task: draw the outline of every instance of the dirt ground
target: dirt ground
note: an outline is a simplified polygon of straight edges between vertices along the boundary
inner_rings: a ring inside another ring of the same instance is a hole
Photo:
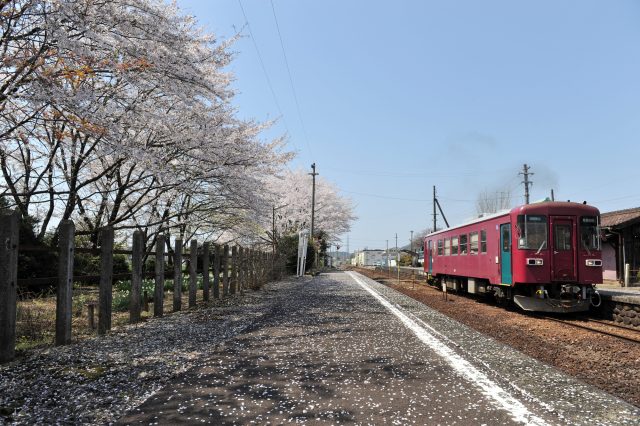
[[[640,407],[640,345],[613,337],[578,328],[499,307],[487,302],[449,293],[446,301],[440,291],[421,282],[408,280],[398,281],[393,278],[389,279],[384,273],[358,268],[359,272],[407,295],[486,335],[511,346],[528,355],[544,362],[635,405]],[[606,331],[638,338],[638,332],[631,330],[627,331],[603,326]]]

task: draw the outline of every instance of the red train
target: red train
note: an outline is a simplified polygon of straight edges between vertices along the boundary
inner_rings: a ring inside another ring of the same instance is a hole
[[[474,294],[494,295],[500,301],[512,301],[524,310],[532,311],[569,313],[588,310],[592,297],[597,294],[593,285],[602,282],[602,266],[599,227],[599,209],[588,205],[569,202],[543,202],[520,206],[511,210],[483,217],[462,225],[433,233],[425,236],[425,272],[442,287]]]

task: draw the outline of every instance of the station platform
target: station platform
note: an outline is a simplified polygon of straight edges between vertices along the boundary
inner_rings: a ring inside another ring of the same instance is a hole
[[[598,284],[596,287],[598,291],[603,297],[603,299],[618,302],[636,305],[640,305],[640,286],[624,287],[618,285],[605,283],[606,284]]]
[[[597,290],[601,297],[601,303],[596,309],[600,317],[606,319],[614,321],[629,327],[640,329],[640,286],[627,287],[623,287],[615,283],[607,283],[596,285]]]

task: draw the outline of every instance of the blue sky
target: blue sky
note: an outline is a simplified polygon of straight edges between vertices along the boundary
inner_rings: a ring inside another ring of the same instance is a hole
[[[225,40],[240,31],[245,35],[232,46],[237,55],[228,70],[235,74],[236,104],[241,118],[280,119],[266,137],[288,133],[290,149],[299,152],[291,168],[307,168],[315,161],[318,172],[354,200],[359,218],[349,235],[350,249],[383,248],[387,239],[391,247],[398,232],[400,245],[408,243],[410,233],[432,226],[432,188],[435,184],[446,216],[452,225],[474,216],[477,196],[483,191],[513,190],[514,203],[523,203],[522,165],[527,162],[532,172],[531,200],[545,198],[553,187],[557,200],[588,201],[603,212],[640,206],[640,24],[640,1],[597,1],[427,1],[241,0],[254,37],[252,41],[238,0],[178,0],[178,5],[208,30]],[[273,11],[273,3],[296,95],[292,89]],[[272,94],[253,42],[257,45],[273,89]]]

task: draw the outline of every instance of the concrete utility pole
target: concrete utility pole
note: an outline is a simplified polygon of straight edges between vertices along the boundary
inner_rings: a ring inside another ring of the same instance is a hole
[[[436,232],[437,221],[436,220],[436,188],[434,184],[433,189],[433,231],[431,232]]]
[[[397,276],[398,282],[400,282],[400,275],[399,262],[400,258],[398,246],[398,237],[396,232],[395,236],[396,256]]]
[[[411,230],[410,233],[411,234],[410,241],[410,251],[412,252],[411,257],[411,265],[412,267],[415,266],[414,263],[413,246],[413,230]]]
[[[311,223],[311,238],[313,239],[314,228],[315,214],[315,177],[319,174],[317,173],[316,172],[316,166],[314,162],[311,166],[313,172],[308,174],[312,176],[312,202]]]
[[[533,185],[533,182],[528,180],[530,175],[534,175],[534,173],[530,172],[530,166],[529,168],[527,164],[523,164],[523,172],[518,173],[524,176],[524,181],[522,181],[525,187],[525,204],[529,204],[529,185]]]
[[[313,162],[311,166],[313,172],[308,174],[312,176],[312,200],[311,223],[311,230],[310,237],[312,245],[314,252],[314,263],[317,267],[317,262],[318,262],[316,253],[314,237],[314,230],[315,208],[315,177],[319,174],[316,171],[316,166]]]

